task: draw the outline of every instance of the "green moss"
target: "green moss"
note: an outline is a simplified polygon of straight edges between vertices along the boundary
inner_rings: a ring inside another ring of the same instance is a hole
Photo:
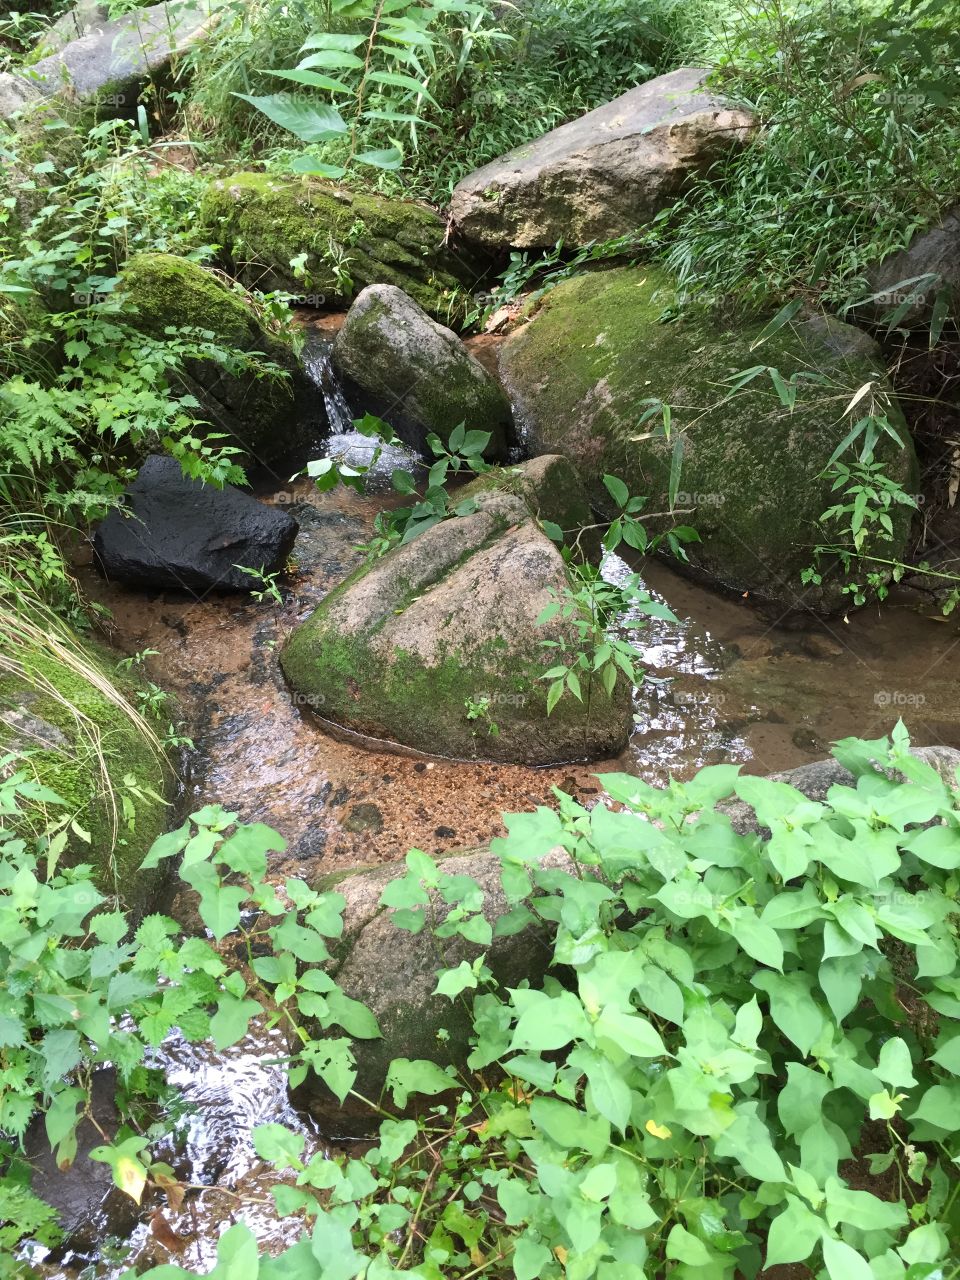
[[[757,348],[753,347],[764,325],[760,320],[724,327],[710,317],[691,315],[667,325],[659,319],[675,290],[666,276],[651,269],[625,268],[580,276],[549,293],[536,319],[509,339],[500,356],[506,382],[540,449],[563,451],[573,458],[599,506],[605,497],[600,480],[605,471],[620,476],[634,494],[650,495],[652,511],[666,506],[674,441],[683,432],[684,454],[679,488],[692,510],[681,518],[695,526],[703,542],[691,548],[691,558],[714,578],[733,587],[780,600],[801,596],[800,571],[810,563],[818,537],[817,519],[833,500],[823,468],[850,425],[841,415],[852,393],[871,378],[883,378],[877,350],[866,336],[844,324],[811,319],[784,328]],[[784,407],[766,373],[730,400],[728,378],[761,363],[777,368],[786,380],[798,370],[827,381],[802,383],[793,412]],[[637,425],[647,402],[657,399],[673,408],[673,438],[637,439],[656,424]],[[912,445],[901,451],[887,439],[876,451],[906,488],[915,482],[916,463]],[[910,517],[901,516],[894,549],[904,546]],[[904,440],[910,439],[896,405],[890,418]]]
[[[231,271],[246,282],[264,289],[284,289],[294,294],[322,296],[328,305],[347,302],[366,286],[375,283],[393,284],[403,289],[430,313],[444,319],[462,286],[471,284],[480,273],[444,246],[445,225],[427,206],[374,195],[362,195],[307,177],[296,179],[244,171],[210,185],[199,209],[202,226],[224,246],[225,259]],[[295,275],[290,263],[306,255],[303,272]],[[338,260],[343,262],[343,274],[333,270]]]
[[[54,731],[41,747],[29,733],[0,717],[0,749],[30,751],[26,767],[66,802],[66,810],[91,837],[88,843],[72,832],[66,856],[75,862],[92,862],[98,887],[136,911],[146,911],[160,884],[160,872],[141,872],[140,864],[155,839],[166,830],[170,810],[165,801],[171,782],[169,771],[124,711],[101,690],[46,651],[18,651],[27,678],[5,676],[0,683],[0,712],[14,710]],[[88,643],[85,656],[93,668],[105,674],[114,663]],[[97,749],[103,757],[115,796],[112,800],[104,782]],[[135,795],[124,780],[129,779],[142,794]],[[124,797],[132,804],[131,812],[124,812]],[[95,728],[95,733],[81,728],[83,722]]]
[[[290,451],[292,435],[297,432],[299,395],[308,389],[290,340],[265,329],[248,301],[199,264],[170,254],[144,252],[129,259],[122,272],[121,291],[132,310],[131,320],[146,334],[160,339],[168,327],[205,330],[223,347],[245,353],[259,353],[279,369],[279,374],[250,371],[234,374],[213,360],[188,361],[189,386],[201,403],[203,416],[218,430],[231,432],[235,438],[226,443],[239,444],[257,459],[269,461]]]
[[[520,498],[541,522],[552,522],[570,535],[565,541],[572,543],[577,531],[593,522],[593,515],[582,484],[568,459],[560,456],[553,458],[535,458],[529,462],[509,467],[494,466],[457,491],[457,499],[475,498],[482,493],[496,490]]]

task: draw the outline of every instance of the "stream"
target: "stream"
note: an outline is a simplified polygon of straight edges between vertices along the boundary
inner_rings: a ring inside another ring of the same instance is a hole
[[[322,708],[306,709],[287,689],[278,665],[278,647],[332,587],[361,562],[378,511],[401,500],[388,491],[391,469],[416,462],[404,449],[384,456],[362,495],[342,488],[320,495],[308,479],[263,481],[257,496],[289,511],[300,523],[295,572],[284,586],[282,604],[231,596],[154,595],[103,582],[87,564],[79,569],[87,595],[110,610],[111,638],[120,655],[156,650],[145,662],[146,675],[174,695],[185,731],[196,743],[184,775],[183,810],[220,801],[244,822],[265,822],[285,835],[289,847],[271,862],[271,874],[306,878],[399,858],[413,845],[434,854],[485,843],[503,831],[500,814],[550,803],[554,786],[589,804],[601,794],[600,773],[622,770],[655,782],[688,777],[703,765],[733,759],[748,773],[767,774],[828,755],[830,741],[849,735],[881,737],[901,715],[917,743],[960,747],[959,635],[956,620],[925,615],[909,600],[790,630],[762,618],[747,600],[726,597],[698,586],[661,561],[640,566],[649,591],[672,608],[679,622],[653,620],[634,636],[649,678],[635,695],[636,725],[627,749],[616,759],[535,769],[483,760],[457,762],[375,747],[323,726]],[[252,1126],[274,1120],[302,1130],[314,1150],[323,1140],[288,1104],[280,1070],[268,1061],[281,1047],[262,1033],[223,1055],[170,1038],[157,1057],[186,1110],[175,1158],[185,1180],[209,1189],[189,1195],[180,1213],[164,1213],[172,1236],[151,1226],[152,1204],[135,1227],[123,1262],[110,1247],[35,1259],[40,1274],[111,1279],[131,1265],[167,1262],[208,1270],[217,1236],[227,1222],[243,1218],[266,1244],[280,1244],[300,1223],[276,1219],[266,1187],[270,1182],[249,1141]],[[306,354],[334,431],[318,448],[349,460],[369,458],[371,442],[351,431],[349,410],[328,368],[322,334]],[[605,571],[613,579],[632,570],[624,561],[610,556]]]

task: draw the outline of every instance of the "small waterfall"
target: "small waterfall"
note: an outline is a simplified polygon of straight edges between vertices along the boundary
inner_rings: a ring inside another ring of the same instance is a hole
[[[391,477],[395,470],[407,471],[418,481],[425,475],[425,468],[416,451],[401,443],[392,445],[377,437],[366,436],[354,430],[354,414],[344,394],[331,362],[331,343],[318,335],[311,335],[303,352],[303,363],[307,375],[322,395],[328,426],[316,456],[329,456],[349,465],[370,468],[365,478],[365,488],[369,491],[388,491],[392,488]]]
[[[331,434],[345,434],[352,432],[353,413],[344,395],[332,366],[331,357],[331,343],[319,339],[309,340],[303,354],[304,367],[307,375],[321,393]]]

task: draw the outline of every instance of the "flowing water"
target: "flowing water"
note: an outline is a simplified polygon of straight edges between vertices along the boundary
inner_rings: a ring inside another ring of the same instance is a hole
[[[615,760],[537,769],[486,762],[480,737],[475,760],[460,762],[398,753],[335,732],[289,694],[276,657],[285,636],[360,561],[377,512],[398,499],[382,491],[392,469],[411,462],[402,450],[385,458],[364,495],[341,489],[322,495],[305,479],[260,495],[290,511],[300,522],[295,571],[280,605],[232,596],[191,597],[128,590],[83,571],[87,593],[112,611],[112,640],[123,654],[156,649],[146,665],[149,676],[172,693],[196,746],[184,784],[185,807],[223,801],[245,822],[264,821],[285,835],[289,847],[271,863],[272,873],[306,877],[401,857],[412,845],[434,853],[483,843],[503,831],[499,814],[550,802],[555,785],[589,804],[601,793],[597,774],[621,769],[654,781],[688,777],[704,764],[733,759],[753,774],[783,770],[825,755],[831,741],[847,735],[880,736],[902,715],[918,743],[960,747],[959,623],[923,614],[912,600],[788,630],[759,616],[747,601],[711,593],[658,562],[641,566],[654,597],[669,603],[679,621],[655,620],[635,635],[649,678],[636,695],[636,727],[626,751]],[[312,1145],[321,1140],[288,1106],[279,1071],[266,1062],[281,1046],[257,1036],[220,1057],[173,1039],[164,1045],[159,1060],[191,1111],[175,1154],[189,1181],[210,1188],[189,1196],[181,1214],[167,1213],[173,1250],[191,1265],[210,1263],[216,1236],[225,1222],[242,1215],[268,1244],[283,1240],[249,1136],[251,1126],[272,1119],[301,1129]],[[368,457],[372,442],[355,433],[321,343],[307,353],[335,432],[323,447],[339,456]],[[131,1239],[140,1260],[177,1261],[146,1219]],[[613,579],[630,571],[625,563],[611,557],[605,570]],[[124,1269],[102,1257],[95,1274],[109,1277]],[[76,1274],[58,1264],[45,1274]]]

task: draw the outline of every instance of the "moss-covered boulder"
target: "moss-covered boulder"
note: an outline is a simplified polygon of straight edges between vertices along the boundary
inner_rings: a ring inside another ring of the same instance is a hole
[[[817,519],[836,499],[824,469],[852,424],[843,411],[857,389],[872,380],[880,393],[886,388],[879,349],[863,332],[838,321],[809,316],[781,329],[757,347],[764,320],[723,324],[711,316],[691,315],[666,324],[660,318],[676,294],[667,277],[650,268],[625,268],[582,275],[553,289],[529,324],[513,332],[500,351],[501,372],[518,417],[539,449],[565,453],[574,461],[598,506],[604,506],[603,473],[621,476],[633,494],[650,496],[652,512],[665,510],[676,439],[683,440],[678,522],[694,525],[702,541],[688,546],[692,564],[712,581],[776,604],[778,608],[828,611],[839,603],[839,574],[828,571],[823,586],[802,586],[800,576],[822,536]],[[916,457],[899,407],[891,400],[887,414],[906,445],[901,449],[885,437],[876,450],[891,476],[909,488],[915,484]],[[733,396],[727,379],[758,365],[772,366],[787,380],[800,373],[794,409],[785,408],[769,375],[757,376]],[[673,407],[671,439],[653,433],[656,420],[640,421],[656,400]],[[909,531],[909,514],[895,516],[893,539],[873,546],[895,555],[904,551]]]
[[[354,302],[333,345],[333,363],[359,416],[370,410],[385,419],[404,441],[422,452],[427,450],[427,436],[434,432],[445,444],[457,425],[490,433],[486,456],[494,459],[505,456],[512,425],[511,407],[498,381],[470,353],[457,335],[431,318],[411,297],[393,285],[374,285],[365,289]]]
[[[25,644],[21,637],[5,639],[0,667],[0,755],[16,753],[16,763],[64,800],[67,808],[50,807],[51,821],[69,816],[68,845],[63,858],[94,865],[97,887],[139,914],[149,909],[161,883],[160,871],[142,871],[139,866],[153,842],[167,827],[172,776],[158,746],[151,743],[130,704],[135,686],[118,682],[114,660],[88,642],[50,635]],[[24,821],[37,825],[41,815],[27,813]]]
[[[479,496],[476,512],[444,521],[349,577],[292,633],[281,654],[282,667],[293,688],[326,719],[359,733],[450,758],[483,758],[536,765],[616,754],[626,743],[632,719],[630,691],[621,677],[609,699],[597,681],[584,690],[584,702],[565,695],[548,716],[543,672],[553,664],[557,650],[543,647],[547,640],[576,644],[573,625],[557,617],[542,626],[536,621],[546,605],[567,586],[567,570],[557,549],[536,526],[524,502],[510,495],[494,492]]]
[[[471,288],[481,275],[475,260],[455,253],[445,244],[446,226],[431,208],[418,203],[350,191],[317,179],[244,172],[212,182],[201,204],[200,217],[207,234],[221,244],[225,268],[250,287],[286,290],[317,306],[344,305],[368,285],[382,283],[399,286],[431,314],[447,321],[458,314],[463,290]]]
[[[348,997],[362,1002],[375,1014],[382,1036],[353,1042],[358,1073],[355,1091],[367,1098],[378,1099],[384,1087],[389,1065],[394,1058],[425,1059],[462,1070],[467,1067],[472,1026],[466,1002],[435,994],[437,970],[473,961],[485,951],[485,962],[503,987],[516,987],[527,981],[536,986],[546,974],[553,952],[550,926],[529,926],[518,933],[495,936],[488,950],[457,935],[445,939],[435,938],[429,929],[417,934],[393,924],[393,912],[380,901],[386,887],[407,874],[407,863],[400,861],[324,879],[315,888],[341,894],[344,900],[344,929],[326,969]],[[483,848],[450,855],[439,860],[440,884],[430,892],[435,918],[442,921],[448,910],[443,894],[466,887],[458,877],[470,877],[481,889],[476,902],[491,926],[510,909],[501,882],[501,861]],[[313,1074],[293,1094],[296,1104],[311,1113],[328,1134],[363,1132],[380,1124],[378,1116],[349,1096],[342,1107],[321,1079]],[[562,868],[570,864],[567,855],[559,849],[540,858],[540,866]]]
[[[164,253],[144,253],[127,260],[119,287],[133,323],[151,337],[162,338],[169,327],[204,330],[220,345],[247,355],[260,352],[264,369],[232,370],[213,360],[188,360],[184,372],[187,384],[201,404],[198,415],[229,437],[221,443],[240,448],[251,463],[270,464],[283,459],[303,444],[312,427],[317,408],[307,406],[318,398],[303,371],[289,339],[267,329],[243,293],[232,289],[212,272],[192,261]],[[267,365],[276,366],[276,372],[267,371]]]

